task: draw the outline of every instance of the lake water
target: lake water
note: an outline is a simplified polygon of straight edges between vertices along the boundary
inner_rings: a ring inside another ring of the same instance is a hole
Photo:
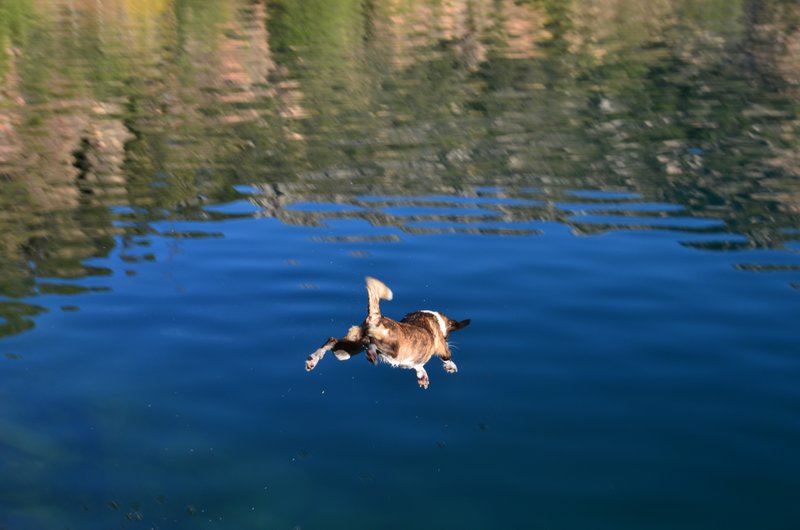
[[[527,0],[267,0],[2,0],[0,15],[0,529],[271,528],[796,529],[800,524],[800,11],[796,1],[724,0]],[[446,374],[435,358],[428,366],[430,389],[419,389],[412,371],[370,365],[363,354],[343,363],[328,355],[312,373],[303,370],[306,355],[366,315],[365,275],[383,279],[396,295],[382,310],[395,318],[415,309],[435,309],[473,324],[453,336],[458,374]]]

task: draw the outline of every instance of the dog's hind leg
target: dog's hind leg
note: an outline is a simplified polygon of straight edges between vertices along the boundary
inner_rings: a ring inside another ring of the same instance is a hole
[[[332,350],[337,359],[341,361],[348,360],[354,355],[358,354],[365,346],[363,342],[363,333],[360,326],[352,326],[345,337],[338,339],[334,337],[330,337],[324,344],[308,357],[305,364],[306,371],[312,371],[318,363],[330,349]]]
[[[314,352],[309,356],[305,362],[305,367],[306,371],[310,371],[314,369],[318,363],[324,356],[339,340],[334,337],[330,337],[327,341]]]
[[[370,342],[368,347],[367,354],[367,358],[370,363],[374,365],[377,363],[377,347],[375,343]]]
[[[338,360],[342,361],[350,359],[354,355],[360,353],[365,347],[362,326],[351,326],[346,336],[338,340],[332,347],[334,354]]]

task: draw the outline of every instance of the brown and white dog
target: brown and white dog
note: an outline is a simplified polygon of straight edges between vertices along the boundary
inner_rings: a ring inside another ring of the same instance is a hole
[[[415,370],[419,386],[428,389],[429,379],[424,366],[434,355],[442,359],[444,369],[449,373],[457,372],[456,364],[451,360],[452,355],[447,339],[450,333],[467,326],[471,320],[455,321],[436,311],[425,310],[409,313],[399,322],[380,314],[379,299],[391,300],[393,296],[392,292],[383,282],[367,276],[366,283],[368,294],[368,315],[361,325],[351,327],[345,337],[341,338],[330,337],[322,346],[309,356],[305,363],[305,369],[310,372],[330,349],[339,360],[346,360],[366,349],[368,360],[374,365],[379,359],[393,366]]]

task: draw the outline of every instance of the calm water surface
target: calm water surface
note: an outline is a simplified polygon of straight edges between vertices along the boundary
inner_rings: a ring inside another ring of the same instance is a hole
[[[800,524],[800,13],[797,2],[774,0],[572,0],[295,0],[1,0],[0,19],[0,530],[144,528],[274,528],[797,529]],[[327,338],[364,318],[366,274],[383,279],[396,293],[382,308],[393,317],[415,309],[438,309],[473,324],[454,336],[459,373],[447,375],[434,360],[429,366],[430,390],[419,390],[412,372],[327,356],[313,373],[303,371],[304,358]]]

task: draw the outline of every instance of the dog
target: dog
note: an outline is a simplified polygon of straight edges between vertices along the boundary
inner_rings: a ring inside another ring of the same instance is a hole
[[[381,314],[379,304],[380,300],[392,300],[394,294],[382,281],[367,276],[366,283],[368,295],[368,315],[360,325],[351,327],[343,338],[330,337],[326,342],[307,358],[305,366],[306,371],[312,371],[330,349],[339,360],[347,360],[364,350],[370,363],[375,364],[380,360],[392,366],[415,370],[418,384],[423,390],[429,387],[429,378],[424,366],[434,355],[442,359],[444,370],[449,373],[457,373],[457,366],[452,360],[452,353],[447,339],[450,333],[462,329],[471,323],[470,319],[458,321],[449,318],[440,312],[428,310],[415,311],[406,315],[399,322]]]

